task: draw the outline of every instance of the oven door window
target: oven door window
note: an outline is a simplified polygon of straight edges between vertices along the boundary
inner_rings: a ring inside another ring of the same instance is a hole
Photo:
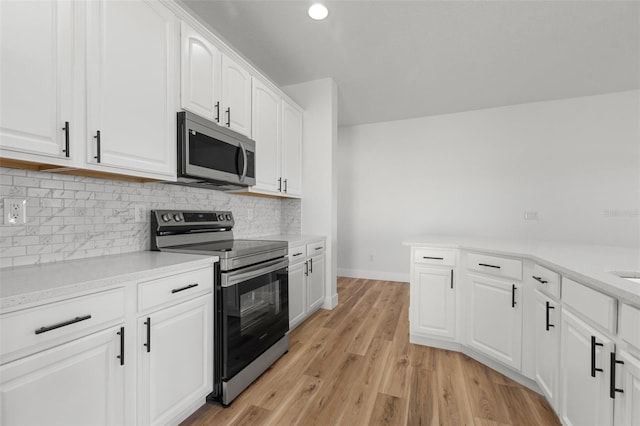
[[[277,271],[270,272],[232,286],[222,288],[223,352],[223,378],[229,379],[261,354],[282,337],[288,330],[288,275],[287,268],[283,268]]]

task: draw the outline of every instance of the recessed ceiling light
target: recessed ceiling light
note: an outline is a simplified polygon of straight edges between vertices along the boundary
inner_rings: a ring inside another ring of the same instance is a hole
[[[314,3],[308,10],[308,14],[312,19],[317,20],[321,20],[325,19],[328,15],[328,10],[325,5],[318,3]]]

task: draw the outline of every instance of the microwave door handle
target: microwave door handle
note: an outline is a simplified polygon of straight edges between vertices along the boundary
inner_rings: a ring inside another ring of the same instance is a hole
[[[239,145],[242,150],[243,156],[243,171],[240,179],[241,181],[245,179],[246,178],[247,170],[247,153],[245,148],[243,144],[241,142]]]

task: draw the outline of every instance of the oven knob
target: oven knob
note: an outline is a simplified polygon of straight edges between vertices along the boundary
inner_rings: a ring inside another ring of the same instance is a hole
[[[170,215],[168,214],[163,214],[161,217],[164,222],[169,222],[171,219]]]
[[[218,219],[219,221],[223,221],[224,219],[224,215],[222,214],[218,214]]]
[[[174,214],[174,216],[173,217],[176,222],[180,222],[182,219],[180,215],[178,214]]]
[[[226,220],[231,221],[232,219],[232,218],[231,214],[226,214]]]

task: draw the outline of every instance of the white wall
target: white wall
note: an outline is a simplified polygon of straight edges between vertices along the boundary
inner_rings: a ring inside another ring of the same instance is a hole
[[[283,88],[304,110],[303,145],[303,194],[301,210],[301,234],[327,236],[326,255],[326,283],[324,308],[331,309],[337,305],[337,174],[336,158],[337,144],[337,87],[333,79],[328,78],[284,87]]]
[[[405,237],[428,234],[484,236],[519,239],[547,240],[608,245],[640,246],[640,90],[602,95],[520,105],[399,121],[340,128],[338,135],[338,200],[340,207],[338,215],[338,274],[343,275],[387,279],[408,280],[409,252],[401,243]],[[524,211],[538,211],[538,221],[524,221]]]

